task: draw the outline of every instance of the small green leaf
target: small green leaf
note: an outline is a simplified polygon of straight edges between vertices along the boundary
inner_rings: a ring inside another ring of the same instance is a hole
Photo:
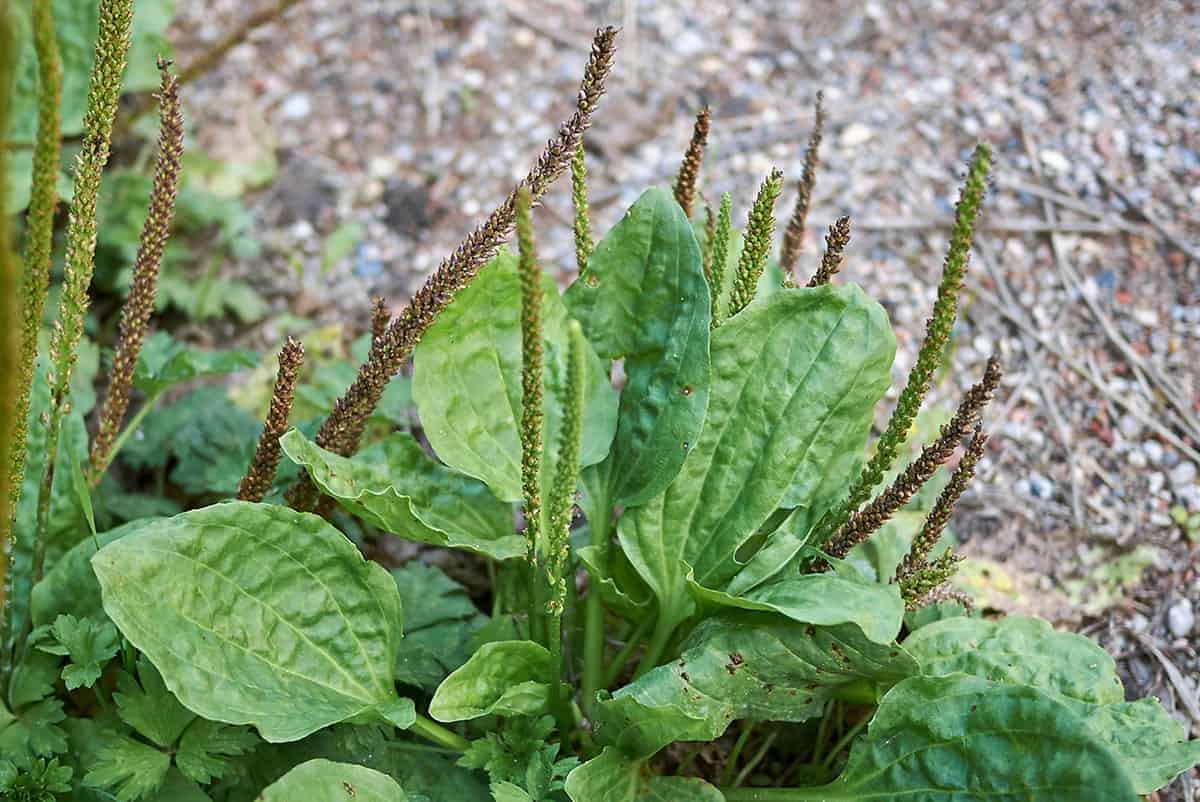
[[[162,677],[152,663],[143,656],[139,658],[136,666],[137,678],[126,672],[119,674],[117,682],[117,690],[113,695],[120,718],[140,734],[161,747],[168,748],[173,745],[188,725],[196,718],[195,714],[183,707],[178,700],[167,688]]]
[[[362,239],[365,232],[364,226],[357,221],[352,220],[341,223],[323,242],[320,272],[322,276],[326,275],[332,268],[352,253]]]
[[[865,737],[856,742],[839,779],[821,788],[795,789],[793,800],[857,801],[903,799],[910,802],[970,802],[1001,799],[1028,802],[1136,802],[1138,797],[1117,757],[1090,732],[1086,724],[1055,698],[1029,686],[995,684],[962,674],[942,677],[913,677],[898,684],[884,696]]]
[[[397,698],[392,676],[400,633],[401,605],[395,583],[383,568],[365,560],[353,544],[321,518],[274,505],[228,502],[140,525],[137,530],[103,548],[91,561],[101,585],[105,610],[128,640],[156,665],[170,690],[190,709],[210,720],[254,725],[268,742],[293,740],[346,719],[402,721],[405,707],[411,720],[411,702]]]
[[[1124,700],[1124,693],[1113,658],[1094,642],[1078,634],[1055,631],[1045,620],[1023,617],[1009,617],[998,620],[957,617],[935,622],[918,630],[904,640],[904,647],[921,663],[923,675],[938,676],[959,672],[994,681],[1031,686],[1069,698],[1097,704],[1117,703]]]
[[[612,747],[606,747],[600,755],[574,769],[568,777],[565,788],[572,802],[690,802],[724,802],[724,797],[716,788],[697,778],[644,776],[641,763],[628,758]]]
[[[200,377],[226,374],[254,366],[258,360],[252,352],[240,349],[223,351],[204,351],[190,348],[175,341],[166,332],[154,332],[143,344],[134,373],[134,386],[149,396],[158,395],[171,386]]]
[[[68,690],[73,690],[82,687],[91,687],[100,676],[104,664],[116,655],[119,647],[119,637],[111,622],[76,618],[70,615],[59,615],[50,630],[59,648],[52,650],[44,646],[40,647],[45,651],[69,656],[70,664],[62,669],[62,677]]]
[[[405,617],[404,636],[397,655],[396,680],[431,691],[451,672],[467,662],[472,649],[472,636],[487,620],[471,601],[466,590],[435,567],[414,561],[392,572],[400,593]]]
[[[427,437],[437,456],[453,469],[483,481],[498,498],[511,503],[522,500],[520,463],[521,371],[520,292],[515,256],[502,251],[452,302],[425,333],[414,352],[412,393]],[[543,331],[546,342],[543,475],[554,476],[567,386],[567,312],[551,275],[544,276]],[[593,352],[585,359],[587,371],[581,466],[599,463],[607,455],[616,425],[617,397],[602,363]]]
[[[549,701],[550,687],[546,680],[553,668],[551,655],[545,647],[530,641],[504,641],[485,644],[460,668],[449,675],[438,688],[430,704],[430,715],[439,721],[452,722],[472,719],[487,715],[537,715],[544,711]]]
[[[197,718],[184,733],[175,756],[176,764],[184,776],[202,785],[221,778],[229,768],[228,759],[247,753],[260,741],[248,728],[236,727]]]
[[[18,710],[15,717],[0,705],[0,755],[50,756],[67,751],[66,732],[59,726],[66,718],[62,702],[57,699],[43,699]]]
[[[258,798],[263,802],[354,802],[407,802],[408,798],[402,788],[395,780],[380,772],[361,766],[316,759],[299,765],[263,791]]]
[[[493,497],[482,482],[451,472],[428,456],[410,434],[398,432],[349,460],[325,450],[303,436],[297,429],[283,435],[279,443],[291,459],[306,469],[321,490],[339,501],[345,509],[368,523],[405,538],[436,545],[463,548],[501,560],[524,555],[524,538],[514,533],[511,506]]]
[[[874,406],[888,387],[895,344],[884,310],[854,285],[829,285],[814,289],[782,290],[752,305],[713,332],[711,343],[712,387],[706,425],[675,480],[662,495],[624,515],[618,527],[618,541],[660,603],[660,615],[672,623],[688,616],[691,606],[685,579],[686,566],[693,568],[698,584],[720,590],[736,576],[744,563],[736,558],[738,551],[774,515],[786,497],[793,506],[815,507],[837,497],[846,478],[827,471],[830,460],[848,450],[861,454],[872,420]]]
[[[585,269],[563,297],[572,315],[579,320],[588,339],[602,358],[623,359],[625,377],[615,439],[610,453],[613,502],[634,507],[663,491],[679,472],[691,444],[696,442],[704,423],[710,380],[708,349],[711,303],[702,268],[700,250],[690,225],[671,193],[659,187],[647,190],[595,247]]]
[[[904,615],[904,604],[898,585],[870,583],[829,572],[786,577],[757,587],[741,596],[704,588],[689,578],[689,588],[697,599],[716,606],[778,613],[796,622],[830,626],[841,624],[853,624],[859,627],[869,640],[882,644],[890,644],[899,635]]]
[[[111,789],[119,802],[132,802],[148,797],[161,787],[171,766],[171,759],[169,755],[153,747],[115,733],[105,732],[84,780],[85,785],[97,788]]]
[[[803,721],[819,713],[823,705],[840,687],[860,679],[885,687],[917,672],[917,663],[896,645],[881,646],[866,639],[856,626],[821,627],[782,620],[777,614],[733,613],[704,620],[685,641],[679,658],[652,670],[597,705],[595,733],[602,742],[617,746],[632,757],[647,758],[675,740],[709,741],[720,737],[733,720]]]

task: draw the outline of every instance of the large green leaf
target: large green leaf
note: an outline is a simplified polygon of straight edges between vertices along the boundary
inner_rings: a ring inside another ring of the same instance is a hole
[[[396,679],[400,682],[418,686],[431,692],[451,672],[465,663],[471,652],[473,635],[487,620],[471,601],[465,589],[435,567],[415,561],[392,573],[400,593],[405,616],[404,635],[397,656]]]
[[[264,802],[295,802],[302,799],[308,802],[404,802],[408,799],[403,789],[395,780],[380,772],[362,766],[333,762],[322,759],[315,759],[299,765],[263,791],[259,798]]]
[[[104,546],[135,530],[142,522],[131,522],[98,535],[95,539],[89,537],[81,541],[63,556],[33,589],[31,603],[31,615],[34,626],[50,625],[60,614],[73,615],[79,618],[106,618],[101,602],[100,586],[91,565],[91,559],[97,551],[97,544]]]
[[[437,689],[430,704],[430,715],[439,721],[450,722],[473,719],[486,715],[535,715],[544,711],[549,700],[550,686],[547,681],[554,667],[549,650],[533,641],[499,641],[485,644],[461,667],[449,675]]]
[[[133,532],[101,549],[91,561],[101,586],[104,609],[128,640],[151,660],[182,704],[205,718],[228,723],[254,725],[268,742],[294,740],[342,720],[387,720],[403,728],[413,721],[413,703],[397,698],[392,675],[400,633],[401,603],[394,581],[382,567],[366,561],[351,542],[321,518],[273,505],[227,502],[165,519],[144,522]]]
[[[899,646],[872,644],[855,626],[823,627],[801,624],[758,613],[735,613],[706,620],[688,638],[678,659],[654,669],[599,703],[596,712],[596,736],[634,757],[648,757],[675,740],[714,741],[736,719],[803,721],[819,713],[824,702],[843,686],[860,679],[885,687],[916,673],[917,665]]]
[[[904,640],[904,646],[921,664],[923,674],[936,676],[959,672],[995,681],[1033,686],[1069,698],[1097,704],[1117,703],[1124,700],[1124,693],[1113,658],[1089,638],[1072,633],[1055,631],[1045,620],[1023,617],[1009,617],[994,621],[978,618],[959,617],[942,620],[921,628]]]
[[[675,480],[663,494],[623,516],[618,529],[619,542],[659,600],[661,613],[669,621],[683,620],[691,607],[685,583],[685,564],[693,569],[697,583],[719,589],[739,572],[738,549],[773,515],[786,496],[806,499],[810,506],[835,496],[824,475],[826,463],[847,449],[860,451],[871,423],[874,405],[887,389],[895,343],[884,310],[854,285],[784,290],[756,302],[716,330],[711,340],[712,390],[705,427]]]
[[[698,600],[717,606],[778,613],[794,621],[827,626],[850,623],[859,627],[869,640],[888,645],[899,635],[905,610],[898,585],[872,583],[832,572],[791,576],[762,585],[740,596],[706,588],[689,579],[689,588]]]
[[[281,438],[281,446],[292,460],[306,469],[320,489],[364,521],[405,538],[436,545],[468,549],[501,560],[525,554],[524,537],[514,533],[511,506],[495,498],[481,482],[450,471],[426,454],[410,434],[398,432],[353,458],[345,458],[321,448],[294,429]]]
[[[496,496],[511,503],[522,499],[520,466],[521,368],[520,293],[515,257],[503,251],[464,289],[430,327],[415,350],[412,392],[425,433],[436,454],[450,467],[484,481]],[[553,476],[562,425],[567,377],[567,312],[551,276],[543,280],[543,327],[545,342],[545,403],[543,472]],[[600,359],[588,350],[581,466],[598,463],[607,455],[616,425],[617,399]]]
[[[699,245],[681,208],[668,191],[654,187],[645,192],[596,246],[579,278],[571,285],[564,298],[572,315],[578,319],[597,353],[603,358],[624,359],[625,382],[621,394],[617,431],[609,459],[613,464],[611,494],[615,503],[633,507],[662,492],[678,473],[690,445],[696,442],[703,426],[708,401],[710,374],[708,350],[711,302],[703,272]]]
[[[904,799],[908,802],[983,802],[990,799],[1028,802],[1136,802],[1138,797],[1116,755],[1093,735],[1086,724],[1054,697],[1029,686],[997,684],[961,674],[942,677],[914,677],[898,684],[883,698],[865,737],[856,742],[840,778],[825,787],[788,790],[790,800],[856,801]]]
[[[724,797],[716,788],[697,778],[645,776],[640,762],[629,759],[613,747],[606,747],[599,756],[575,768],[567,777],[565,789],[572,802],[678,802],[724,802]]]

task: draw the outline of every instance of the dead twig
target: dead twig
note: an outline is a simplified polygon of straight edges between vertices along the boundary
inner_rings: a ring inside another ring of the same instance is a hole
[[[1193,731],[1200,727],[1200,701],[1190,687],[1180,670],[1160,648],[1146,635],[1127,628],[1128,632],[1141,643],[1146,650],[1158,660],[1193,722]]]
[[[1115,194],[1128,208],[1151,226],[1167,241],[1177,249],[1185,254],[1195,263],[1200,264],[1200,250],[1186,241],[1178,234],[1144,208],[1133,202],[1130,196],[1126,194],[1116,182],[1100,171],[1095,171],[1098,181]]]

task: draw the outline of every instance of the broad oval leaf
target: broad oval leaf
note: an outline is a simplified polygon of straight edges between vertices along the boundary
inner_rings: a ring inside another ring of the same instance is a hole
[[[300,799],[309,802],[407,802],[408,798],[399,784],[387,775],[366,767],[320,759],[314,759],[297,766],[264,790],[258,798],[263,802],[295,802]]]
[[[254,725],[268,742],[291,741],[343,720],[386,720],[403,728],[414,720],[413,702],[397,697],[392,678],[401,625],[401,602],[394,581],[383,568],[364,559],[355,546],[322,518],[273,505],[227,502],[164,519],[143,522],[132,532],[102,548],[92,559],[106,612],[129,641],[156,665],[169,689],[191,710],[213,721]]]
[[[718,738],[735,719],[803,721],[819,713],[824,702],[843,686],[862,679],[885,688],[917,672],[917,663],[898,646],[873,644],[854,626],[820,627],[796,623],[760,613],[733,613],[706,620],[686,639],[680,658],[652,670],[599,703],[596,709],[596,734],[599,739],[638,759],[648,757],[675,740],[709,741]]]
[[[1096,643],[1078,634],[1056,631],[1044,620],[1026,617],[1009,617],[998,620],[958,617],[943,620],[921,628],[905,639],[904,646],[921,664],[923,674],[936,676],[959,672],[1004,683],[1029,685],[1072,699],[1098,704],[1123,702],[1124,693],[1114,660]]]
[[[715,331],[711,339],[712,387],[706,426],[674,481],[662,495],[624,515],[617,530],[621,546],[654,592],[667,619],[683,620],[690,608],[682,564],[692,567],[697,583],[720,589],[740,571],[736,551],[773,515],[786,496],[805,500],[809,507],[836,496],[826,487],[825,466],[846,449],[861,451],[871,423],[873,408],[888,387],[895,342],[884,310],[854,285],[782,290],[751,305]]]
[[[464,587],[448,577],[437,568],[415,560],[392,572],[401,596],[405,617],[404,636],[397,655],[396,680],[432,692],[447,675],[465,663],[472,651],[472,637],[488,620],[474,605]]]
[[[438,457],[452,468],[483,481],[500,500],[516,502],[522,499],[520,466],[521,370],[520,295],[515,257],[503,251],[480,271],[479,276],[461,291],[428,329],[415,349],[412,392],[426,436]],[[567,376],[567,311],[551,276],[543,277],[543,331],[546,347],[543,475],[553,476],[562,425]],[[616,425],[617,397],[599,358],[589,350],[586,366],[585,406],[581,466],[593,465],[606,457]]]
[[[439,721],[452,722],[472,719],[487,715],[536,715],[545,711],[550,695],[550,686],[546,681],[554,669],[550,653],[545,647],[531,641],[501,641],[483,644],[464,665],[449,675],[437,689],[430,704],[430,715]]]
[[[340,503],[350,513],[375,526],[405,538],[436,545],[467,549],[500,560],[525,554],[524,537],[514,533],[511,506],[495,498],[481,482],[450,471],[427,455],[411,435],[400,431],[352,458],[342,457],[319,447],[295,429],[282,436],[280,445],[292,461],[305,468],[317,486]]]
[[[860,628],[868,639],[881,644],[889,644],[898,636],[903,622],[905,608],[898,584],[869,583],[829,572],[791,576],[757,587],[741,596],[705,588],[689,578],[688,587],[698,600],[715,606],[777,613],[797,622],[828,626],[852,624]]]
[[[563,298],[600,357],[624,360],[625,383],[621,393],[617,429],[609,459],[613,464],[610,492],[616,504],[635,507],[661,492],[677,476],[690,444],[696,442],[704,423],[711,377],[708,352],[711,304],[698,244],[690,224],[670,192],[660,188],[647,189],[597,245],[583,271]]]
[[[134,521],[99,534],[96,538],[87,537],[65,553],[33,588],[31,600],[31,614],[34,627],[51,624],[59,615],[73,615],[79,618],[106,618],[102,607],[100,587],[90,561],[97,551],[97,542],[102,547],[140,528],[146,522]]]
[[[1001,799],[1028,802],[1135,802],[1139,798],[1115,755],[1062,702],[1030,686],[996,684],[966,675],[911,678],[897,684],[883,698],[865,737],[856,742],[839,779],[823,787],[790,790],[792,800],[903,800],[907,802],[982,802]]]

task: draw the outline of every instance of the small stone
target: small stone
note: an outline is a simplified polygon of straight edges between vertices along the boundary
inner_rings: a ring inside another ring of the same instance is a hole
[[[842,147],[849,148],[853,148],[863,144],[870,140],[874,135],[873,129],[864,124],[855,122],[849,125],[842,131],[839,139],[839,143]]]
[[[280,108],[280,112],[284,119],[293,120],[299,120],[307,118],[310,114],[312,110],[312,104],[308,95],[304,93],[296,93],[285,99]]]
[[[1195,615],[1191,601],[1185,598],[1179,600],[1169,608],[1167,616],[1168,628],[1175,637],[1184,638],[1190,634],[1195,624]]]
[[[1062,174],[1069,173],[1071,165],[1069,159],[1059,151],[1047,149],[1040,152],[1040,158],[1044,166],[1057,173]]]
[[[1162,445],[1154,440],[1147,440],[1141,445],[1141,450],[1152,464],[1158,465],[1162,464],[1164,456],[1164,449]]]
[[[1172,487],[1179,489],[1190,485],[1197,480],[1197,468],[1194,462],[1184,461],[1174,467],[1169,473],[1169,477]]]

